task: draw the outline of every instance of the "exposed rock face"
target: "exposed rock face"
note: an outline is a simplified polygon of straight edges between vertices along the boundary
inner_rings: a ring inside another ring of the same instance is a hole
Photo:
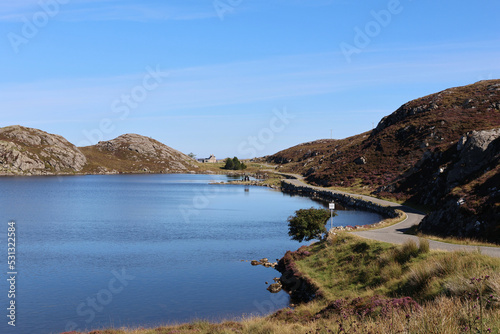
[[[456,152],[451,160],[446,158],[447,154],[432,156],[428,159],[428,168],[436,169],[446,163],[452,166],[447,169],[441,167],[431,183],[422,189],[420,199],[428,203],[438,203],[437,209],[424,218],[420,226],[421,230],[426,233],[434,233],[442,235],[453,235],[461,237],[478,237],[495,242],[500,242],[500,193],[500,129],[473,131],[463,136],[452,153]]]
[[[0,129],[0,175],[38,175],[62,173],[72,173],[81,171],[87,162],[86,158],[80,150],[61,136],[47,133],[37,129],[28,128],[15,125],[17,126],[10,126]]]
[[[457,150],[460,151],[460,160],[454,164],[453,168],[449,171],[447,179],[449,183],[456,182],[473,173],[481,169],[484,165],[489,163],[494,156],[498,154],[497,139],[500,138],[500,129],[492,129],[494,130],[477,131],[473,131],[460,139],[457,145]]]
[[[101,142],[93,146],[78,148],[61,136],[47,133],[37,129],[28,128],[16,125],[0,129],[0,175],[44,175],[67,174],[105,174],[128,173],[180,173],[193,172],[198,168],[192,158],[153,139],[135,134],[126,134],[112,140]]]

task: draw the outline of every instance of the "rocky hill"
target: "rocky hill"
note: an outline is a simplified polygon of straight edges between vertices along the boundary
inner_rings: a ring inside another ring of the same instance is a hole
[[[99,142],[97,145],[79,148],[86,156],[88,160],[88,164],[85,168],[87,172],[94,173],[134,173],[138,172],[155,173],[185,173],[194,171],[198,168],[192,158],[178,151],[151,138],[135,134],[124,134],[112,140]]]
[[[420,228],[425,232],[449,235],[479,237],[500,243],[499,195],[500,183],[499,169],[500,101],[500,80],[487,80],[466,86],[449,89],[408,102],[388,116],[383,118],[374,130],[342,140],[321,140],[299,145],[267,157],[267,161],[281,164],[280,170],[300,173],[307,177],[308,181],[318,185],[348,188],[423,205],[433,211],[422,223]]]
[[[93,146],[77,148],[61,136],[45,132],[40,130],[16,125],[0,128],[0,175],[46,175],[91,174],[142,173],[185,173],[194,171],[198,168],[194,160],[184,154],[169,147],[153,139],[135,134],[126,134],[112,140],[101,142]]]
[[[63,174],[70,174],[82,171],[87,162],[85,155],[76,147],[61,136],[47,133],[37,129],[28,128],[16,125],[0,128],[0,175],[40,175]]]

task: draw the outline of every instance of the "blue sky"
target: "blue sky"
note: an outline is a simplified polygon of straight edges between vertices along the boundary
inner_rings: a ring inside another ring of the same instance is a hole
[[[123,133],[136,133],[152,137],[185,153],[193,152],[201,158],[213,153],[218,157],[237,156],[244,158],[267,155],[300,143],[328,137],[342,138],[370,130],[379,120],[410,100],[451,87],[469,84],[484,79],[500,78],[500,35],[498,27],[499,1],[466,2],[462,1],[389,0],[377,1],[347,0],[179,0],[168,1],[71,0],[19,0],[0,3],[0,94],[1,126],[18,124],[62,135],[76,145],[83,146],[114,138]]]

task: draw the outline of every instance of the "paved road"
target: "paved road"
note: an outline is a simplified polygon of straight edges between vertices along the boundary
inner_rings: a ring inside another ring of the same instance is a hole
[[[390,206],[400,210],[406,213],[407,217],[403,222],[387,227],[383,228],[351,233],[366,238],[396,244],[402,244],[406,241],[412,239],[418,242],[418,237],[410,235],[404,234],[405,230],[419,223],[424,218],[425,214],[414,209],[400,204],[368,196],[353,194],[335,190],[328,190],[334,193],[348,195],[355,197],[361,198],[366,201],[373,202],[385,206]],[[452,244],[429,240],[430,249],[451,251],[460,250],[474,251],[479,249],[481,253],[487,255],[495,257],[500,257],[500,247],[471,246]],[[304,182],[302,176],[295,174],[279,173],[293,178],[287,181],[298,186],[303,186],[323,191],[328,189],[312,186]]]

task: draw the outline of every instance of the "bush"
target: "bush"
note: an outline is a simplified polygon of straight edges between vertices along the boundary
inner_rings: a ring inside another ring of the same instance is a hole
[[[229,170],[243,170],[247,168],[246,164],[239,161],[240,160],[236,157],[232,158],[234,159],[228,158],[226,159],[224,169]]]
[[[326,209],[319,209],[312,208],[308,209],[300,209],[295,212],[295,216],[288,217],[289,233],[288,233],[292,240],[296,240],[302,242],[303,240],[308,241],[313,239],[320,238],[323,234],[327,232],[325,225],[330,216],[330,211]]]
[[[234,164],[232,159],[231,158],[227,158],[226,161],[226,165],[225,163],[224,169],[229,170],[233,170],[234,168]]]

